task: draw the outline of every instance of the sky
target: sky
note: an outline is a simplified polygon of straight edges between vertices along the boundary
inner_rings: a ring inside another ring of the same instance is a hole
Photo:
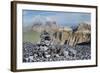
[[[53,11],[46,11],[32,10],[23,10],[22,13],[23,18],[22,16],[23,20],[23,26],[33,25],[34,22],[39,22],[40,21],[44,23],[47,21],[56,21],[57,25],[62,26],[71,26],[78,25],[78,24],[86,22],[86,23],[90,23],[91,21],[91,14],[89,13],[75,12],[67,12]]]

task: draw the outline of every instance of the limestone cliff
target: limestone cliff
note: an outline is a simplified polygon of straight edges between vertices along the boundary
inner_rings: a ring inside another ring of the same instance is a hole
[[[63,31],[59,31],[57,32],[58,34],[56,35],[59,35],[55,38],[62,44],[67,44],[73,46],[77,44],[83,43],[86,42],[91,42],[91,26],[88,24],[84,24],[86,23],[82,24],[79,24],[79,25],[75,31],[71,30],[70,31],[68,30],[64,30],[63,28]]]

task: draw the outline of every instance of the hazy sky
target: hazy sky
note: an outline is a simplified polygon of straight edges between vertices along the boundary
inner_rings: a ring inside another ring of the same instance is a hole
[[[34,22],[42,21],[44,23],[46,21],[56,21],[57,24],[61,26],[63,25],[64,26],[71,26],[76,25],[80,23],[85,22],[90,23],[91,21],[91,14],[90,13],[86,13],[72,12],[63,12],[49,11],[42,11],[28,10],[23,10],[22,14],[23,16],[23,26],[32,25],[33,25]]]

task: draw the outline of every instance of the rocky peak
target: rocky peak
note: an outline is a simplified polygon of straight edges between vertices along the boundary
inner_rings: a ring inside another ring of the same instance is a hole
[[[81,31],[88,30],[90,31],[91,29],[91,25],[86,23],[82,23],[78,25],[78,29],[76,30],[80,31],[81,29]]]

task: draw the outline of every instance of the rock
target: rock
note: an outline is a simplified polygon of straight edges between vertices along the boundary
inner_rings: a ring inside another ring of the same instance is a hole
[[[87,42],[91,42],[91,25],[90,24],[82,23],[83,24],[79,24],[75,30],[71,30],[71,28],[68,28],[64,29],[64,28],[61,30],[56,31],[56,33],[54,35],[55,39],[53,39],[57,42],[60,42],[60,44],[66,44],[71,46],[75,46],[77,44]],[[67,29],[68,29],[68,30],[67,31]]]
[[[91,31],[91,25],[87,23],[82,23],[78,25],[78,29],[76,30],[81,31],[87,31],[85,30]]]
[[[34,23],[33,21],[32,29],[33,31],[42,32],[45,30],[49,32],[53,31],[54,30],[58,29],[58,27],[56,23],[57,22],[53,20],[51,21],[47,21],[43,22],[40,18],[37,23],[36,20]]]
[[[68,44],[73,46],[74,45],[81,43],[87,42],[91,41],[91,26],[88,24],[80,24],[77,29],[77,31],[73,32],[71,36],[70,36],[68,40]]]

